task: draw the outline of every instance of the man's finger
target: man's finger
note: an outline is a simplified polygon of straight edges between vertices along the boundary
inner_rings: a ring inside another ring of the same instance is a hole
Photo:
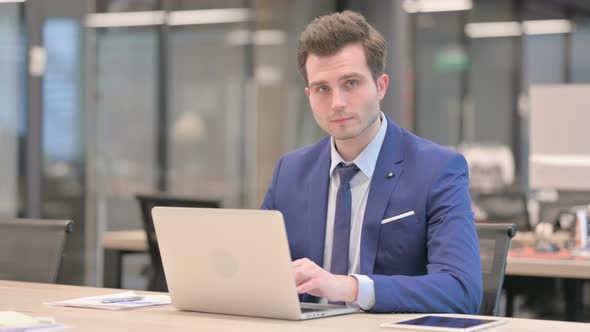
[[[312,263],[313,264],[305,264],[300,266],[293,269],[294,277],[295,275],[296,284],[299,285],[305,282],[310,279],[317,277],[319,273],[321,270],[318,266]]]
[[[305,270],[301,268],[295,268],[294,270],[293,268],[293,273],[295,280],[297,286],[302,285],[300,284],[304,283],[310,279],[311,278],[307,275]]]
[[[311,262],[312,264],[313,262],[307,258],[302,258],[297,260],[296,260],[292,262],[292,267],[296,268],[307,264]]]
[[[300,294],[308,293],[312,295],[317,296],[315,291],[317,287],[317,279],[311,279],[297,287],[297,292]]]

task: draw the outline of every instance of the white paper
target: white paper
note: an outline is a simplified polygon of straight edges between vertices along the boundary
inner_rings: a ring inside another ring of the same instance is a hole
[[[88,308],[108,310],[118,310],[135,308],[153,306],[171,304],[170,295],[140,295],[133,292],[124,292],[122,293],[117,293],[91,297],[86,297],[62,301],[50,302],[44,304],[55,306],[71,307]],[[138,295],[143,297],[139,300],[118,302],[112,303],[103,303],[102,301],[106,299],[115,299],[119,298],[123,299],[129,297]]]
[[[62,329],[68,327],[60,323],[56,323],[54,318],[50,317],[32,317],[18,312],[10,311],[0,311],[0,332],[14,332],[37,331],[48,331]]]

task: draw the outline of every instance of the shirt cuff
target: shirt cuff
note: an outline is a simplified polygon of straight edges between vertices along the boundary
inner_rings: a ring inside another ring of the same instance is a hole
[[[375,298],[374,283],[372,279],[365,275],[350,274],[351,276],[357,279],[358,283],[358,290],[357,301],[353,303],[358,304],[361,309],[366,311],[370,310],[374,307],[375,303]]]

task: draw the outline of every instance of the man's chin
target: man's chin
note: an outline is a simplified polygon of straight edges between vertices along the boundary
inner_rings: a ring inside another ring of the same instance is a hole
[[[332,133],[331,136],[336,140],[342,141],[347,140],[353,139],[357,137],[358,136],[352,133],[345,133],[339,132],[341,133]]]

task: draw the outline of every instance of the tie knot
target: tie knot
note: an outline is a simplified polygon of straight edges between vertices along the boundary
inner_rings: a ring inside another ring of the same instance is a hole
[[[340,186],[345,186],[349,185],[349,183],[354,175],[359,171],[359,168],[353,163],[346,165],[342,162],[338,164],[337,169],[340,179]]]

